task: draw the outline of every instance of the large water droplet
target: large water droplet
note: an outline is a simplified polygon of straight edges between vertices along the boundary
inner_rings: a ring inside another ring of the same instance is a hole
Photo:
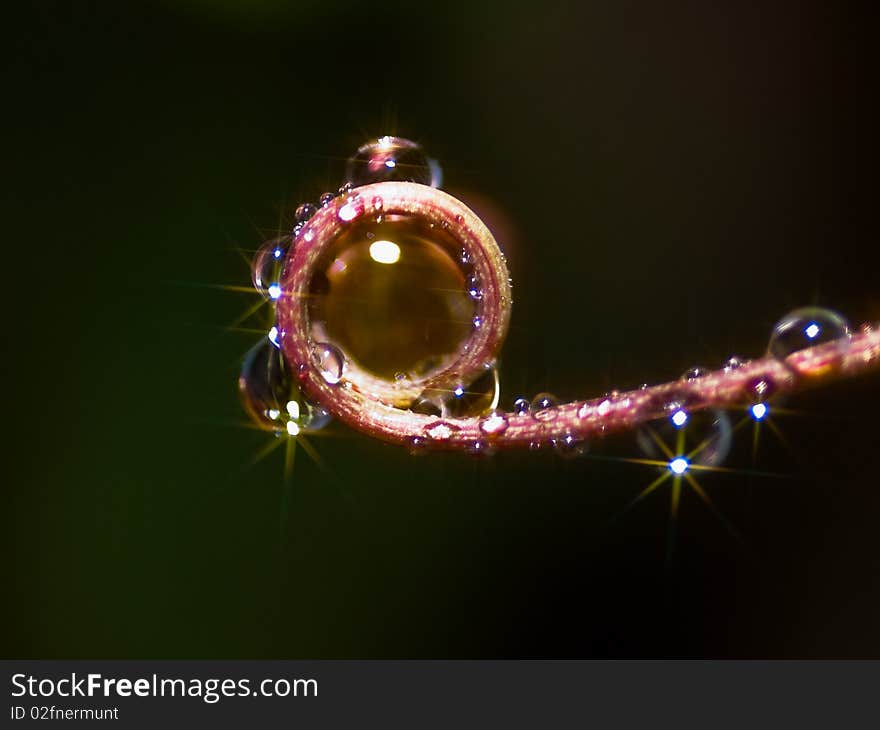
[[[287,431],[290,435],[317,430],[326,425],[331,419],[326,410],[311,403],[303,397],[291,376],[281,353],[267,338],[262,338],[245,356],[238,382],[240,396],[245,410],[254,422],[263,429],[278,432]]]
[[[844,351],[849,345],[848,337],[849,329],[847,321],[840,315],[832,310],[816,307],[807,307],[794,310],[780,320],[774,327],[767,352],[772,356],[781,361],[798,351],[834,340],[840,340],[840,346]]]
[[[636,432],[636,441],[641,451],[648,458],[655,459],[665,462],[669,460],[669,453],[684,457],[691,463],[709,466],[721,463],[729,452],[732,441],[732,427],[730,419],[726,412],[720,410],[704,409],[687,414],[687,420],[678,426],[671,417],[648,423]]]
[[[543,421],[552,420],[556,415],[556,407],[558,404],[558,399],[550,393],[543,392],[536,395],[532,400],[530,407],[532,415],[535,419]]]
[[[273,296],[276,292],[281,293],[278,285],[289,241],[287,236],[265,242],[258,250],[253,259],[251,269],[252,282],[256,290],[267,299],[277,299],[277,296]]]
[[[389,181],[408,181],[437,187],[440,182],[440,169],[436,162],[426,156],[420,145],[405,138],[386,136],[376,141],[365,144],[348,160],[346,171],[346,179],[355,187],[371,183]]]
[[[326,342],[313,343],[311,350],[313,360],[324,380],[329,384],[334,385],[339,383],[342,378],[345,361],[343,354],[338,348],[331,344]]]
[[[307,302],[314,340],[335,342],[351,361],[376,376],[390,381],[399,372],[408,373],[413,380],[427,377],[448,365],[471,335],[477,305],[465,292],[465,273],[456,260],[460,242],[439,227],[431,229],[423,218],[401,215],[387,216],[381,221],[365,215],[350,223],[319,257]]]

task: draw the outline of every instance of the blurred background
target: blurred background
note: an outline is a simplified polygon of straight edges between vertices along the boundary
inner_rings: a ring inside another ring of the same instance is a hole
[[[801,396],[761,436],[757,468],[775,477],[712,473],[699,479],[739,539],[690,492],[684,495],[669,558],[669,490],[660,489],[618,518],[627,503],[657,476],[652,468],[592,457],[572,460],[542,453],[476,459],[463,456],[415,457],[334,426],[311,440],[321,465],[298,453],[291,484],[283,483],[281,453],[253,462],[271,437],[245,427],[235,388],[240,359],[258,336],[228,328],[255,299],[223,285],[248,286],[250,273],[241,256],[288,222],[297,203],[339,186],[345,159],[363,141],[390,132],[417,140],[444,165],[445,187],[482,211],[510,256],[517,303],[500,373],[504,401],[545,390],[571,399],[673,378],[691,366],[762,354],[774,322],[795,306],[818,303],[841,311],[855,324],[880,318],[876,237],[876,57],[865,3],[384,3],[170,0],[165,3],[31,3],[4,23],[3,116],[6,365],[3,503],[11,545],[5,562],[3,655],[11,658],[880,657],[880,510],[877,377]],[[593,450],[595,454],[639,454],[628,435]],[[752,468],[748,436],[727,466]]]

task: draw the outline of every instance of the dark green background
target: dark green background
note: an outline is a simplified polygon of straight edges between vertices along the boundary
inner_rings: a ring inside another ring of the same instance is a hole
[[[517,300],[501,373],[505,398],[547,390],[569,399],[673,377],[691,365],[762,353],[773,322],[793,306],[814,302],[837,308],[857,322],[880,318],[876,240],[876,74],[866,5],[812,3],[421,3],[201,2],[171,3],[31,3],[27,12],[4,23],[3,122],[6,364],[3,508],[7,516],[4,657],[288,657],[880,656],[880,553],[876,378],[791,400],[800,414],[779,419],[788,446],[765,433],[759,466],[787,478],[707,477],[702,482],[744,539],[737,542],[691,494],[683,502],[672,561],[665,565],[669,492],[658,493],[616,523],[611,519],[655,475],[649,468],[594,459],[564,460],[548,455],[416,458],[335,427],[314,442],[325,469],[299,455],[290,491],[282,483],[280,454],[250,466],[268,437],[243,428],[235,388],[238,360],[257,336],[224,329],[253,299],[212,285],[247,285],[249,273],[235,249],[254,249],[297,204],[339,184],[344,158],[365,139],[390,132],[418,139],[445,165],[446,187],[484,210],[510,255]],[[596,449],[601,454],[637,454],[628,436]],[[749,465],[747,437],[731,458],[731,466]]]

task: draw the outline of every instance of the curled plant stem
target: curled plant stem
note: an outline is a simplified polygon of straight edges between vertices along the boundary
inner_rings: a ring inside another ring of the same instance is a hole
[[[880,331],[868,328],[850,337],[799,350],[783,361],[767,356],[736,367],[707,373],[697,377],[547,408],[531,413],[496,412],[481,417],[445,418],[415,413],[406,407],[423,389],[448,390],[473,381],[480,373],[493,366],[509,325],[511,301],[509,278],[504,258],[490,232],[475,214],[457,199],[435,188],[408,182],[380,182],[356,188],[321,208],[298,233],[285,263],[277,309],[280,346],[307,396],[343,422],[361,432],[392,443],[427,449],[461,451],[527,448],[560,440],[583,442],[605,434],[627,430],[668,414],[670,402],[681,402],[689,409],[746,407],[773,394],[789,393],[880,369]],[[341,377],[328,382],[313,355],[314,342],[307,307],[310,283],[322,253],[349,223],[362,216],[419,215],[433,225],[440,226],[461,243],[462,250],[484,285],[478,324],[455,358],[440,370],[423,379],[401,385],[374,377],[349,360]]]

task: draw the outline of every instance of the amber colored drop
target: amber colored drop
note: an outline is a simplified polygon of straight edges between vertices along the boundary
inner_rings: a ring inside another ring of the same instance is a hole
[[[309,312],[313,339],[335,343],[348,358],[375,375],[393,380],[400,374],[421,378],[444,366],[459,350],[472,331],[476,303],[467,295],[465,273],[458,262],[459,243],[439,227],[433,227],[420,218],[404,216],[385,216],[381,221],[370,219],[353,221],[320,260],[310,293]]]

